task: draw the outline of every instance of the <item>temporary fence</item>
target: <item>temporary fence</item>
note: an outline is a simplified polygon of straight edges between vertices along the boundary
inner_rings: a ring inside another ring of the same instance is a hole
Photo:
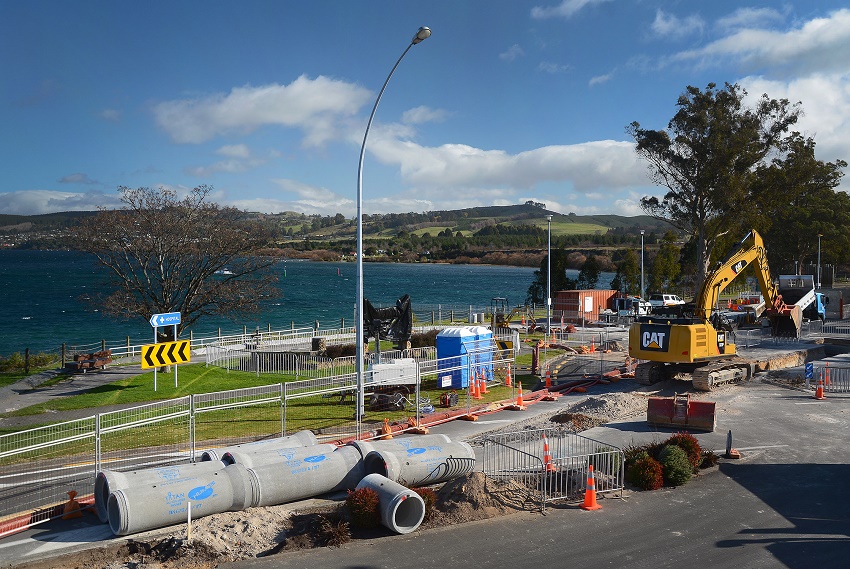
[[[482,436],[482,469],[486,476],[513,483],[517,487],[524,489],[532,500],[539,501],[541,510],[545,512],[546,504],[557,501],[571,501],[580,499],[584,494],[591,465],[595,479],[596,493],[622,492],[624,485],[624,455],[621,449],[559,428],[518,430]]]
[[[806,373],[806,388],[814,390],[818,385],[822,386],[824,392],[836,394],[841,393],[850,393],[850,366],[839,364],[833,364],[831,365],[827,362],[819,362],[813,366],[812,378]]]
[[[364,385],[368,391],[369,413],[358,423],[355,414],[357,379],[354,372],[263,386],[187,396],[99,414],[87,418],[0,435],[0,536],[22,527],[37,524],[60,514],[69,490],[77,491],[77,500],[84,501],[92,497],[96,472],[105,469],[120,471],[172,465],[196,460],[207,449],[278,436],[304,429],[312,430],[323,440],[337,440],[379,430],[385,420],[402,421],[413,417],[411,428],[422,424],[424,415],[435,412],[438,403],[421,391],[421,381],[441,368],[464,365],[474,373],[469,362],[437,362],[430,350],[419,350],[416,376],[412,385]],[[474,404],[469,390],[459,389],[457,399],[439,410],[468,413]],[[511,352],[493,349],[490,360],[499,372],[490,374],[491,385],[498,384]],[[371,399],[387,392],[393,405],[371,405]],[[381,360],[389,362],[398,353],[383,352]]]

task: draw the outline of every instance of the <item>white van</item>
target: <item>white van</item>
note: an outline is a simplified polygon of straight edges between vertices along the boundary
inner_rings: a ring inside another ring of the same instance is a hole
[[[657,311],[658,309],[663,307],[681,305],[685,304],[685,301],[678,296],[673,294],[654,294],[650,296],[648,301],[653,311]]]

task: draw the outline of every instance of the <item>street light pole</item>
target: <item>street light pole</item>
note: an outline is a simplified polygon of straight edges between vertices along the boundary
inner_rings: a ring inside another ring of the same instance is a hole
[[[552,215],[546,215],[548,236],[547,251],[547,287],[546,291],[547,301],[547,307],[546,311],[547,317],[547,322],[546,333],[551,335],[551,253],[551,225]],[[546,348],[547,342],[544,340],[544,363],[546,360]]]
[[[818,233],[818,246],[817,269],[817,284],[816,288],[819,289],[821,288],[821,240],[822,234]]]
[[[640,297],[643,300],[645,300],[644,281],[644,236],[645,230],[640,230],[641,240],[641,274]]]
[[[355,312],[356,358],[355,366],[357,391],[355,409],[356,429],[359,438],[364,408],[364,355],[365,357],[363,310],[364,297],[363,274],[363,234],[362,173],[367,139],[378,105],[387,86],[396,69],[411,47],[430,37],[432,31],[427,27],[420,27],[410,43],[396,62],[386,79],[378,95],[368,120],[364,135],[359,158],[356,202],[357,200],[356,239],[356,299]]]

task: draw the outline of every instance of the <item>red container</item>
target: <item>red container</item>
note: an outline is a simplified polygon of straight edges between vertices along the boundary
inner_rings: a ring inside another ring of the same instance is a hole
[[[582,321],[596,321],[600,319],[600,311],[612,308],[612,300],[618,292],[614,290],[594,290],[577,290],[557,291],[553,299],[553,321],[557,321],[563,315],[564,322],[577,323],[582,323]]]

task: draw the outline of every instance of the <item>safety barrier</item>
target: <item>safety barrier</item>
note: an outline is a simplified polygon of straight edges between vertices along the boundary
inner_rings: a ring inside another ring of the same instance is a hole
[[[826,362],[819,362],[813,366],[813,378],[806,377],[806,388],[814,390],[819,383],[821,384],[824,392],[836,394],[841,393],[850,393],[850,366],[838,364],[830,364]]]
[[[483,450],[482,457],[483,471],[486,476],[510,482],[527,491],[529,497],[538,499],[543,512],[547,503],[562,500],[573,501],[582,498],[591,464],[594,469],[597,493],[622,492],[624,485],[624,456],[622,450],[602,442],[556,428],[515,431],[486,435],[482,438]]]

